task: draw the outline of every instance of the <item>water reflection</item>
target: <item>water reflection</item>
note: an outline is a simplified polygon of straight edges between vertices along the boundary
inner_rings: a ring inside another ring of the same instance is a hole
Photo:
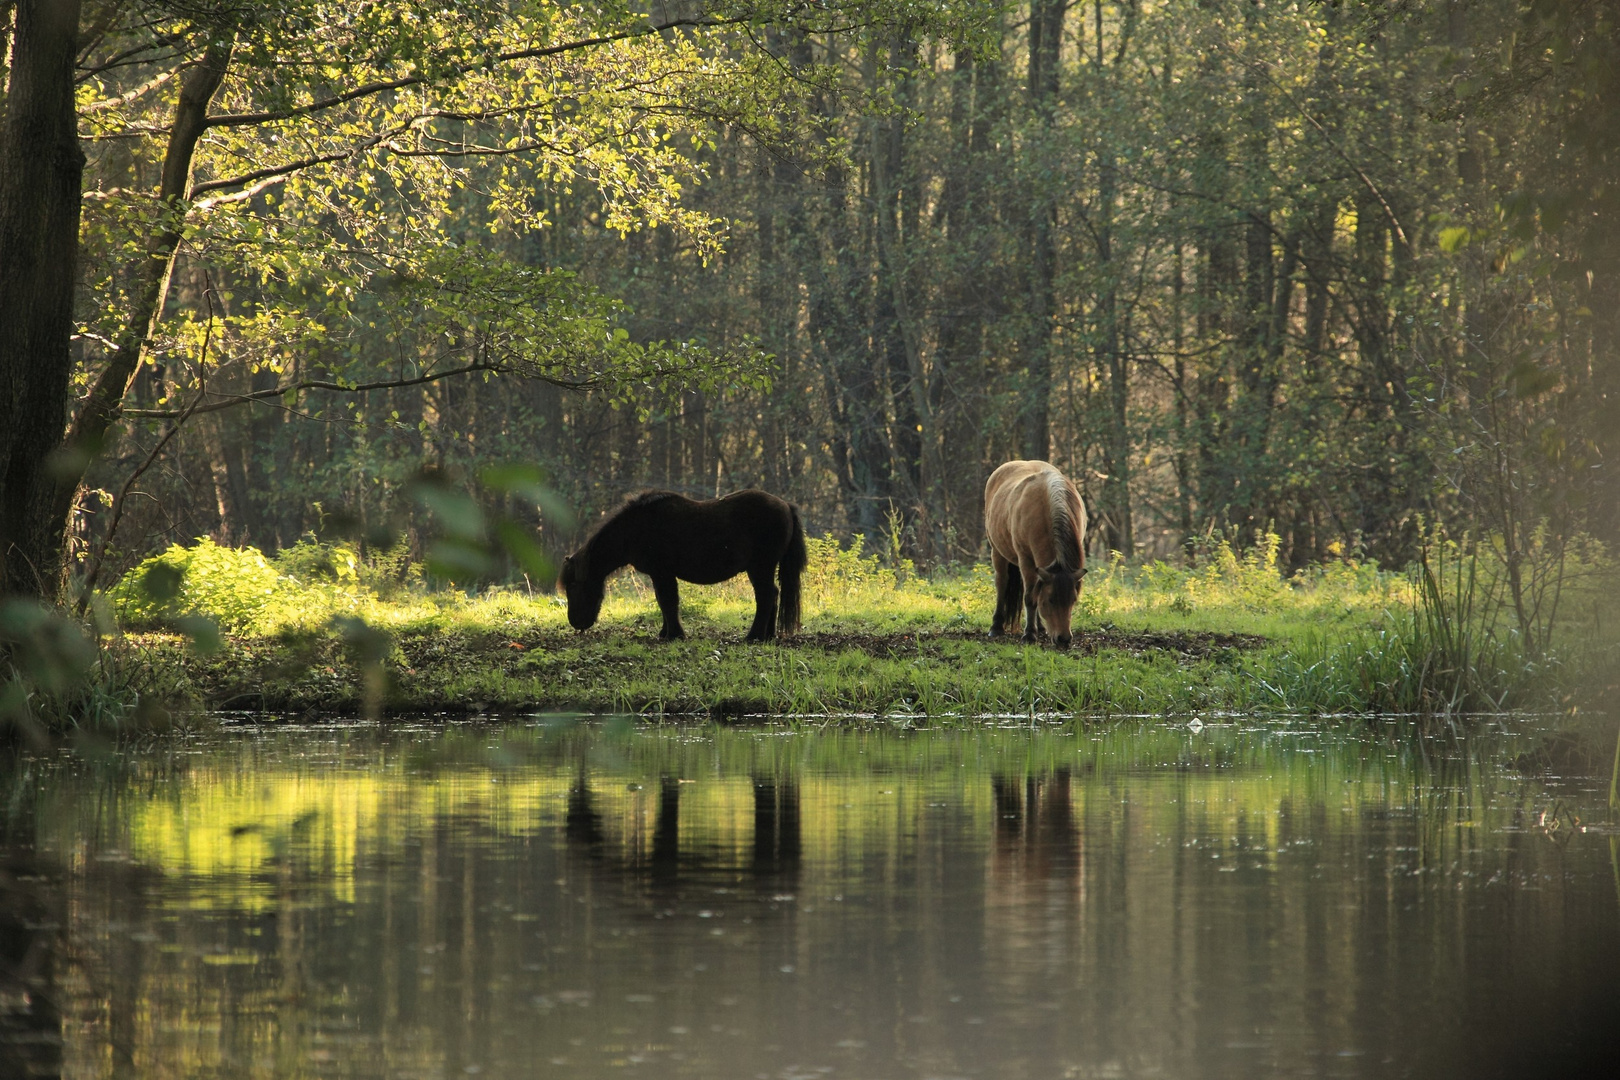
[[[1616,1028],[1617,898],[1603,780],[1555,782],[1506,770],[1525,740],[1505,732],[1439,737],[1228,726],[1193,733],[1147,724],[912,733],[532,726],[239,732],[92,763],[64,757],[8,780],[8,806],[28,806],[40,853],[58,867],[72,966],[57,973],[70,1076],[601,1076],[638,1068],[649,1075],[722,1077],[1422,1075],[1489,1076],[1590,1066]]]

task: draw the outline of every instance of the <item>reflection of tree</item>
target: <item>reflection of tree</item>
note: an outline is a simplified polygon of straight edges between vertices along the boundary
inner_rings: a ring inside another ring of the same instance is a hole
[[[126,865],[113,861],[104,866],[93,903],[81,895],[74,904],[74,917],[68,929],[75,965],[91,986],[105,988],[105,1017],[113,1080],[126,1080],[142,1075],[136,1061],[136,1050],[141,1042],[142,996],[148,980],[152,946],[139,939],[134,928],[145,926],[149,920],[148,892],[158,876],[151,869],[132,863]],[[75,1071],[75,1061],[70,1058],[65,1064],[70,1073]],[[268,917],[273,940],[273,912]]]
[[[20,842],[13,829],[0,825],[0,1077],[56,1077],[62,1074],[62,1017],[57,1003],[56,960],[61,922],[54,884],[34,852],[32,842]]]

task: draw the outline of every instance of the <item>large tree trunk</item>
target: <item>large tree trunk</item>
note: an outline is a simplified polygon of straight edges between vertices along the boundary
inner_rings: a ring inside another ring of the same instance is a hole
[[[82,177],[85,158],[78,144],[74,100],[74,72],[79,0],[23,0],[17,5],[10,77],[0,144],[0,595],[20,594],[53,599],[61,587],[66,512],[57,513],[57,473],[84,465],[52,456],[60,445],[66,418]]]
[[[223,79],[231,45],[216,43],[186,75],[164,163],[160,196],[170,213],[154,233],[135,273],[130,330],[92,387],[64,445],[81,184],[84,158],[77,141],[73,78],[79,5],[75,0],[34,0],[19,5],[7,120],[0,144],[0,400],[4,401],[3,488],[0,492],[0,546],[4,551],[3,592],[54,598],[63,583],[65,530],[79,480],[104,441],[138,368],[145,343],[160,314],[180,236],[193,151],[206,126],[208,105]]]

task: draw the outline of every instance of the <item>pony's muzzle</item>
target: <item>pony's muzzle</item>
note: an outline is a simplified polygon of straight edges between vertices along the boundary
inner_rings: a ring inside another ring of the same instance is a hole
[[[1072,639],[1071,635],[1067,634],[1056,636],[1054,642],[1057,648],[1066,650],[1070,647]]]

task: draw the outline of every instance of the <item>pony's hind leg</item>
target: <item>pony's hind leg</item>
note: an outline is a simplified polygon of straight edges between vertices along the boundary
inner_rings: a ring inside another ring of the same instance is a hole
[[[1024,588],[1022,573],[1017,563],[1010,563],[1009,568],[1005,602],[1006,624],[1007,632],[1016,632],[1020,626],[1020,613]]]
[[[752,568],[747,572],[756,597],[756,616],[745,639],[750,642],[773,640],[775,636],[779,591],[774,580],[776,569],[774,564],[762,568]]]
[[[664,640],[679,640],[685,637],[684,629],[681,625],[679,611],[678,584],[676,577],[653,577],[653,585],[656,599],[662,615],[662,625],[658,637]]]
[[[992,549],[991,556],[995,585],[996,599],[989,636],[998,637],[1004,635],[1006,582],[1008,567],[1007,561]]]

